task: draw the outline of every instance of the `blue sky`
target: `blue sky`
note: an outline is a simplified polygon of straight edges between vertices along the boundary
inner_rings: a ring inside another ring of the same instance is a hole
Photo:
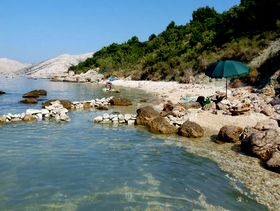
[[[0,0],[0,58],[4,57],[14,59],[26,63],[34,63],[66,53],[73,54],[79,54],[96,51],[101,48],[113,42],[121,43],[135,35],[142,41],[147,40],[149,36],[153,33],[157,34],[164,30],[169,23],[173,20],[178,25],[187,23],[191,18],[192,12],[200,7],[207,6],[214,7],[219,13],[227,10],[231,7],[240,3],[240,1],[234,0]]]

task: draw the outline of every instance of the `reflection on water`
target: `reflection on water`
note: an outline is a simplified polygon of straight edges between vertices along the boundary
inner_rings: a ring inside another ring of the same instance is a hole
[[[265,208],[246,196],[233,189],[224,173],[220,171],[215,163],[207,159],[196,156],[187,152],[179,146],[164,141],[161,136],[154,136],[140,128],[132,126],[112,127],[93,124],[92,118],[100,114],[98,110],[89,112],[71,112],[71,123],[42,122],[9,124],[0,127],[0,210],[222,210],[226,209],[233,210],[265,210]],[[22,109],[11,103],[17,101],[15,92],[20,96],[26,91],[41,88],[48,90],[52,97],[72,99],[88,99],[94,96],[101,97],[103,93],[91,85],[59,83],[56,89],[56,83],[38,80],[27,83],[23,78],[14,86],[9,82],[5,82],[5,91],[10,92],[0,102],[0,108],[2,113],[2,106],[9,103],[9,109],[15,110]],[[138,99],[144,95],[144,93],[123,91],[122,94]],[[22,85],[23,92],[18,84]]]

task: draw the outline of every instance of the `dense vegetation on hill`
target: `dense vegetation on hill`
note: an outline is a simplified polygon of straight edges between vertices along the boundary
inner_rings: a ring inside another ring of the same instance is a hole
[[[99,67],[101,72],[105,75],[130,76],[134,79],[165,80],[174,80],[184,82],[188,82],[191,75],[202,72],[207,64],[220,59],[233,59],[242,61],[246,63],[250,61],[259,51],[267,46],[269,41],[279,37],[280,33],[280,0],[241,0],[240,5],[233,7],[227,11],[220,13],[216,12],[214,8],[206,7],[200,8],[193,12],[191,21],[185,25],[177,25],[172,21],[163,32],[157,35],[153,34],[149,37],[148,41],[142,42],[135,36],[130,39],[125,43],[119,44],[114,43],[96,52],[92,57],[81,63],[68,69],[77,73],[86,72],[87,70]]]

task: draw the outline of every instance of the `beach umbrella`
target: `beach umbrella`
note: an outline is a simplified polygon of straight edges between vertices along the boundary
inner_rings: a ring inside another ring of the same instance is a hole
[[[245,75],[249,72],[250,68],[244,64],[238,61],[228,60],[222,60],[224,61],[220,61],[213,63],[210,64],[206,67],[205,74],[208,76],[212,78],[226,78],[226,98],[227,96],[227,80],[228,78],[240,76]]]

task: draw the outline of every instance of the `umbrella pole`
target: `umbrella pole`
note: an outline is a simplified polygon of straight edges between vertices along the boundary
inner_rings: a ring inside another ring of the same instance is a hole
[[[227,76],[226,79],[226,100],[227,98],[227,86],[228,82],[227,81]]]

